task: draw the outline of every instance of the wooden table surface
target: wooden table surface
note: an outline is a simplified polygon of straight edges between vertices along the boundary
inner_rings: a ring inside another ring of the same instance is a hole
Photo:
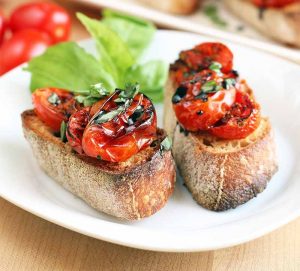
[[[71,231],[46,221],[23,210],[0,198],[0,271],[13,270],[107,270],[206,270],[241,270],[246,271],[273,270],[296,271],[300,270],[300,218],[277,230],[263,237],[245,244],[230,248],[213,251],[196,253],[163,253],[139,250],[125,247],[94,239]],[[74,17],[71,39],[78,40],[89,36]],[[68,1],[61,1],[70,11],[79,10],[96,17],[99,11],[89,10],[81,6],[73,5]],[[7,13],[16,5],[23,1],[0,0],[0,7]]]

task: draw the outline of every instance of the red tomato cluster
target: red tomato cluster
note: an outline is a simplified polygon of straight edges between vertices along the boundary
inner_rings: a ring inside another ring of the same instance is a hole
[[[252,0],[253,4],[254,4],[259,7],[266,8],[270,7],[271,8],[281,8],[288,5],[293,3],[300,2],[300,0]]]
[[[179,59],[172,65],[173,75],[173,80],[177,85],[177,89],[172,99],[173,107],[175,113],[178,121],[185,130],[193,132],[202,131],[206,131],[221,138],[228,139],[239,139],[244,138],[254,131],[258,126],[260,122],[260,113],[259,106],[247,92],[248,88],[244,81],[237,81],[238,73],[232,70],[233,56],[231,52],[225,45],[218,43],[203,43],[190,50],[182,52]]]
[[[58,132],[63,121],[67,123],[66,135],[68,142],[74,150],[81,154],[111,162],[120,162],[125,161],[132,156],[148,146],[156,139],[157,123],[156,113],[153,104],[147,97],[140,93],[137,94],[132,98],[120,103],[119,101],[121,90],[117,90],[114,94],[101,100],[90,107],[84,107],[80,104],[76,102],[74,95],[67,91],[55,88],[37,89],[32,95],[35,111],[38,117],[55,132]]]
[[[51,45],[68,39],[70,31],[71,21],[69,14],[61,7],[53,3],[27,3],[15,9],[12,13],[9,19],[5,18],[3,13],[0,9],[0,76],[15,67],[44,52],[47,47]],[[11,36],[10,38],[6,39],[8,32],[10,32]]]

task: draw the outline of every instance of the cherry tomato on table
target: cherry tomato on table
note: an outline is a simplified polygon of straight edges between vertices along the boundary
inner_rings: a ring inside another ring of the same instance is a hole
[[[122,105],[114,101],[119,98],[120,91],[118,90],[102,105],[97,113],[92,117],[84,131],[82,139],[82,147],[85,154],[92,157],[99,157],[103,160],[114,162],[120,162],[125,161],[133,155],[150,145],[156,137],[157,121],[156,113],[152,103],[147,97],[140,93],[134,96],[134,97],[130,104],[125,105],[128,101],[128,100]],[[123,110],[119,111],[120,106],[124,106]]]
[[[66,10],[59,6],[53,3],[29,3],[21,6],[14,10],[10,18],[10,27],[13,32],[16,32],[25,29],[35,29],[47,33],[50,37],[53,44],[59,42],[67,40],[69,36],[71,24],[71,20],[69,15]]]
[[[75,101],[73,94],[65,90],[60,89],[56,88],[44,88],[36,90],[32,95],[32,98],[34,106],[35,111],[38,117],[44,122],[51,128],[52,128],[54,132],[59,132],[62,121],[67,122],[71,114],[75,112],[80,109],[80,105]]]
[[[300,2],[300,0],[252,0],[253,4],[254,4],[259,7],[268,8],[268,7],[277,8],[281,8],[285,6],[293,3]]]
[[[6,25],[5,21],[5,17],[3,12],[0,8],[0,46],[2,42],[4,37]]]
[[[50,41],[48,35],[31,29],[27,29],[14,34],[10,39],[4,42],[0,48],[0,76],[15,67],[29,60],[33,57],[39,55],[44,52],[49,45],[50,45]]]

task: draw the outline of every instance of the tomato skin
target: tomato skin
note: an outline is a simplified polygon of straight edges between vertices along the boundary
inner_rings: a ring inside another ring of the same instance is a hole
[[[214,93],[205,94],[204,98],[200,98],[201,90],[202,86],[208,82],[214,82],[221,86],[224,78],[219,76],[216,72],[208,70],[202,70],[202,71],[194,75],[192,80],[184,82],[180,86],[175,93],[172,100],[173,104],[173,108],[178,121],[181,126],[188,131],[195,132],[201,130],[208,130],[220,119],[225,116],[226,112],[229,110],[235,99],[236,89],[233,87],[226,89],[222,88],[218,91]],[[178,100],[174,99],[178,95],[182,98]],[[182,94],[178,94],[178,90],[182,92]]]
[[[34,57],[43,53],[50,44],[50,41],[48,35],[31,29],[27,29],[19,32],[15,34],[8,40],[4,42],[0,48],[0,76],[15,67],[29,60]]]
[[[84,131],[90,119],[91,115],[90,116],[91,107],[86,107],[76,112],[71,115],[68,121],[66,133],[66,136],[69,143],[74,150],[80,154],[84,154],[82,147],[82,139]]]
[[[260,123],[261,118],[260,117],[260,106],[256,102],[252,101],[247,93],[238,92],[236,96],[236,104],[233,105],[228,121],[224,124],[214,127],[210,129],[210,133],[220,138],[227,139],[242,139],[246,137],[256,130]]]
[[[204,43],[198,45],[191,50],[184,51],[180,53],[180,59],[185,62],[190,69],[197,71],[208,68],[213,62],[217,62],[222,65],[222,69],[221,69],[223,73],[227,73],[231,71],[233,66],[233,55],[228,47],[221,43],[208,42]]]
[[[66,41],[68,38],[70,33],[71,21],[70,17],[66,10],[59,6],[53,3],[29,3],[20,6],[12,12],[10,19],[10,27],[13,32],[15,32],[26,29],[35,29],[46,33],[51,37],[53,45],[54,44],[62,41]]]
[[[57,132],[60,130],[61,122],[63,121],[67,122],[71,114],[75,112],[79,107],[74,98],[73,94],[65,90],[60,89],[56,88],[45,88],[41,89],[37,89],[32,95],[32,98],[34,106],[34,109],[38,117],[48,126],[55,132]],[[57,95],[60,101],[58,105],[51,104],[48,99],[53,94]]]
[[[99,124],[94,120],[103,112],[109,112],[117,107],[116,103],[114,101],[118,96],[118,92],[115,92],[100,108],[99,110],[90,121],[84,132],[82,140],[82,147],[85,154],[91,157],[101,157],[102,160],[113,162],[121,162],[125,161],[138,152],[150,145],[152,141],[156,138],[157,122],[156,113],[153,105],[149,99],[142,94],[137,94],[134,98],[130,106],[116,117],[108,121]],[[140,119],[132,123],[129,121],[140,105],[144,108]]]
[[[299,0],[252,0],[252,3],[257,6],[259,7],[263,7],[268,8],[268,7],[273,8],[281,8],[285,6],[293,3],[300,2]]]
[[[3,41],[6,28],[6,23],[4,14],[2,10],[0,8],[0,46],[2,42]]]

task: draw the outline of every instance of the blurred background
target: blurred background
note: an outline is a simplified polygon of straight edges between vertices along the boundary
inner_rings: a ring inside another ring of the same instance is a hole
[[[300,63],[300,0],[163,0],[64,0],[48,1],[38,0],[34,1],[22,0],[0,0],[0,76],[16,66],[28,60],[42,51],[42,47],[50,46],[48,41],[38,33],[23,34],[17,33],[21,30],[32,28],[49,36],[58,35],[59,37],[51,41],[50,45],[68,40],[73,40],[77,41],[89,37],[87,32],[75,16],[76,11],[82,12],[93,18],[100,18],[101,9],[108,8],[147,19],[154,22],[160,28],[177,29],[199,33],[219,39],[227,40],[267,51]],[[33,47],[34,41],[38,44],[39,50],[35,51],[29,48],[20,58],[20,44]],[[30,35],[33,41],[28,42]],[[40,2],[46,4],[41,6]],[[9,55],[10,59],[4,57]]]

